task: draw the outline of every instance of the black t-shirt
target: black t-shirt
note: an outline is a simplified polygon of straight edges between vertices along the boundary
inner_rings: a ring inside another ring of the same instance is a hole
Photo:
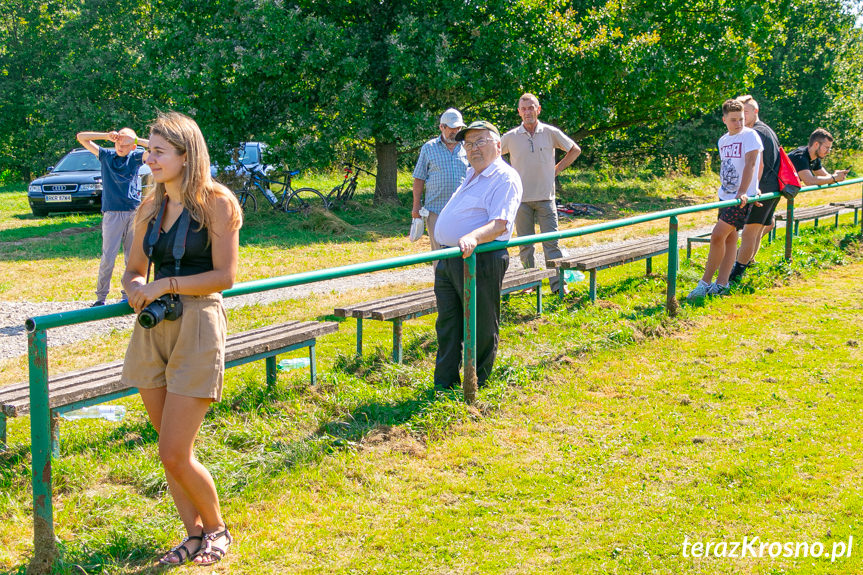
[[[817,157],[813,160],[810,160],[808,146],[801,146],[788,154],[789,157],[795,169],[798,173],[804,170],[810,170],[814,173],[822,169],[821,159]]]
[[[777,177],[780,166],[779,145],[778,139],[774,131],[767,125],[763,122],[759,120],[754,124],[753,128],[759,136],[763,145],[763,163],[764,167],[761,178],[758,186],[761,193],[769,193],[778,192],[779,190]]]
[[[188,276],[213,270],[212,253],[208,235],[208,230],[193,219],[191,220],[187,234],[184,254],[180,261],[180,267],[179,274],[175,274],[175,261],[173,255],[173,248],[180,218],[178,218],[169,230],[159,234],[158,239],[154,246],[152,257],[154,268],[154,280],[172,276]],[[149,238],[155,220],[150,220],[145,238]]]

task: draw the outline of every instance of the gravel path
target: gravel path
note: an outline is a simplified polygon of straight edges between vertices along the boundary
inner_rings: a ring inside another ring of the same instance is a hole
[[[433,279],[430,266],[423,266],[366,274],[225,299],[226,308],[234,308],[250,305],[257,305],[298,298],[311,293],[341,293],[362,288],[368,289],[393,284],[409,285],[429,282]],[[29,302],[0,302],[0,361],[26,354],[27,350],[27,338],[23,326],[26,318],[84,308],[90,301],[52,302],[35,303]],[[127,330],[133,328],[134,316],[125,316],[49,330],[48,342],[50,347],[72,343],[108,333],[114,330]],[[625,241],[618,241],[567,250],[570,255],[589,253],[625,243]],[[686,237],[709,232],[712,226],[681,232],[679,239],[680,248],[686,246]],[[518,257],[511,257],[510,265],[515,268],[521,267]],[[537,253],[537,266],[544,265],[541,254]]]

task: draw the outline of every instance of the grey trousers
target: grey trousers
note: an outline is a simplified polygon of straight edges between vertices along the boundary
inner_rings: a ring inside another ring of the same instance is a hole
[[[522,202],[518,209],[515,220],[516,234],[521,237],[535,234],[535,223],[539,223],[540,233],[553,232],[558,230],[558,216],[554,200]],[[523,245],[518,247],[520,259],[524,268],[531,268],[535,267],[534,255],[536,250],[534,245]],[[556,259],[563,257],[563,253],[556,240],[542,242],[545,260]],[[553,292],[557,292],[559,288],[559,280],[557,274],[550,279],[550,286]]]
[[[117,255],[122,242],[124,253],[124,261],[127,265],[131,249],[134,224],[134,211],[108,211],[103,213],[102,220],[102,250],[97,283],[96,296],[98,301],[105,301],[109,293],[111,280]]]

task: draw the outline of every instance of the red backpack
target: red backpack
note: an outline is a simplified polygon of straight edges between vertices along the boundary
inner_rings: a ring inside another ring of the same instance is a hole
[[[779,190],[783,197],[787,199],[793,199],[801,189],[802,185],[798,177],[795,169],[784,149],[780,146],[779,150],[780,164],[779,170],[777,176]]]

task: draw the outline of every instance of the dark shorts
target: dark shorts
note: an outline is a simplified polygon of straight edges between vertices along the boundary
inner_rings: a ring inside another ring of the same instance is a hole
[[[751,206],[748,204],[745,206],[741,207],[737,205],[719,209],[718,219],[723,221],[735,227],[738,231],[742,229],[747,221],[747,217]]]
[[[752,205],[748,216],[745,223],[748,224],[770,225],[772,221],[774,213],[779,201],[779,197],[771,200],[764,200],[760,202],[763,206],[758,206]]]

